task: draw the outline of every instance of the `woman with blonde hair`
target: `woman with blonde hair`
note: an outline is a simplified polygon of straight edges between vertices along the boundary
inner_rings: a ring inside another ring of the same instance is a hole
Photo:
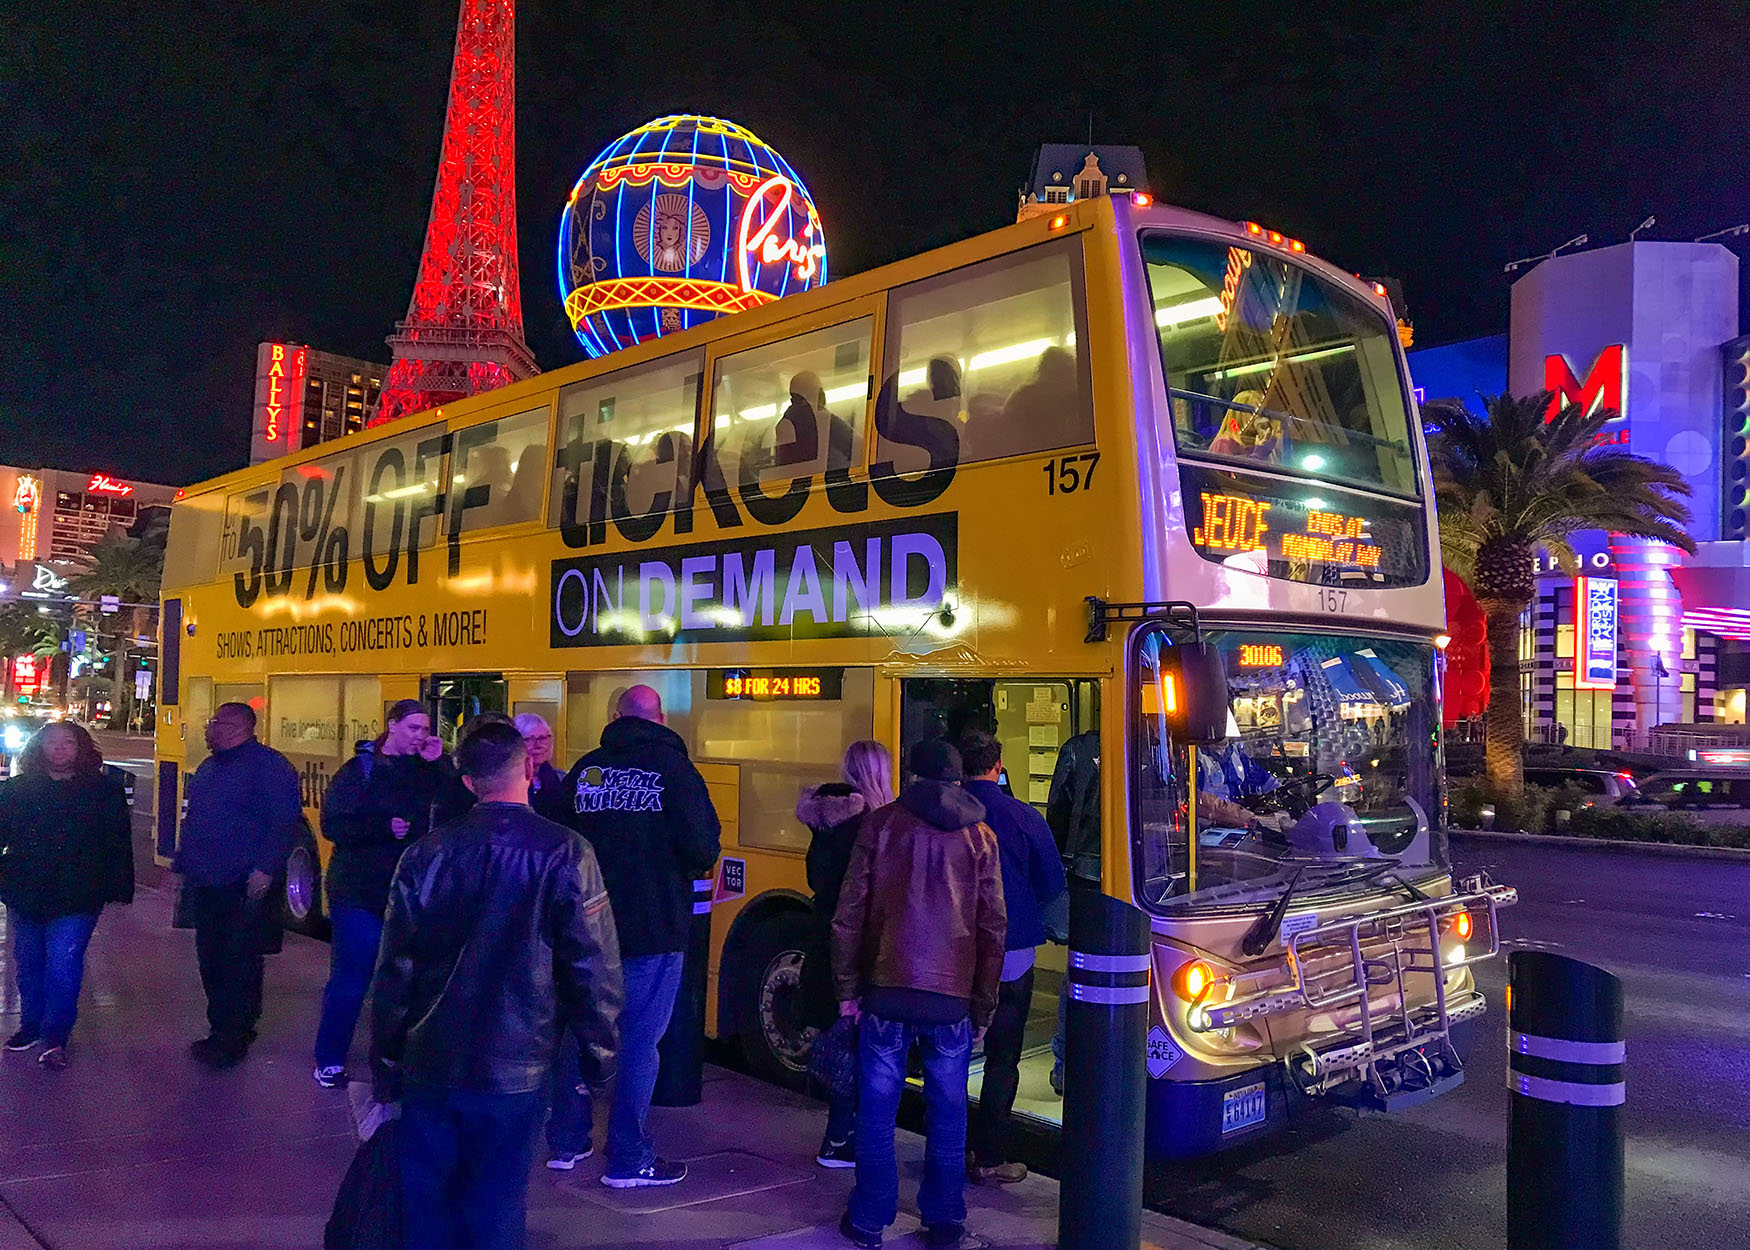
[[[806,857],[807,880],[814,900],[815,938],[804,960],[801,989],[807,1024],[825,1031],[838,1020],[839,1010],[831,979],[831,925],[853,846],[866,814],[893,802],[893,760],[885,745],[865,739],[848,747],[841,762],[841,780],[803,790],[795,814],[813,833]],[[847,1096],[831,1095],[826,1129],[816,1163],[828,1168],[855,1167],[854,1136],[856,1102],[854,1091]]]

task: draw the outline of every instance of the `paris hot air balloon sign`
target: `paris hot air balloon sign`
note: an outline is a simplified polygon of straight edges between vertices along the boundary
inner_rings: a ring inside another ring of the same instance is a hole
[[[656,119],[619,138],[592,161],[576,183],[561,219],[558,260],[560,289],[570,323],[587,353],[594,357],[824,284],[827,279],[827,249],[819,214],[801,179],[781,156],[751,132],[732,122],[703,116],[679,115]]]

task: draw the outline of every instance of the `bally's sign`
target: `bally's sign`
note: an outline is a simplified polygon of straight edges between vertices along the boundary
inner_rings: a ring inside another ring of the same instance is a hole
[[[653,551],[630,551],[555,560],[551,567],[551,645],[556,648],[674,642],[734,642],[795,637],[815,638],[910,634],[947,605],[957,583],[957,515],[946,513],[739,539],[705,542]]]

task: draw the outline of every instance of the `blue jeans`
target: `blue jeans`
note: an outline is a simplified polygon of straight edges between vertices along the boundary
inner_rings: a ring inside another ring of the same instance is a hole
[[[517,1094],[490,1094],[409,1084],[404,1091],[399,1136],[405,1246],[410,1250],[521,1250],[525,1243],[527,1182],[545,1098],[541,1091]]]
[[[372,979],[384,922],[380,914],[355,906],[337,905],[332,908],[331,972],[323,993],[322,1009],[313,1052],[317,1067],[345,1067],[356,1027]]]
[[[668,1026],[680,985],[685,953],[679,951],[622,960],[625,1001],[619,1020],[620,1044],[618,1073],[609,1120],[607,1143],[607,1172],[626,1176],[652,1164],[657,1158],[648,1128],[648,1113],[660,1066],[658,1043]]]
[[[546,1142],[553,1155],[582,1153],[590,1149],[593,1129],[593,1101],[587,1088],[582,1089],[581,1054],[575,1035],[567,1028],[561,1032],[554,1070],[551,1111],[546,1128]]]
[[[906,1077],[907,1051],[915,1038],[923,1058],[926,1141],[924,1171],[917,1202],[923,1224],[964,1223],[966,1212],[964,1197],[967,1097],[972,1028],[967,1018],[950,1025],[912,1025],[863,1014],[860,1032],[861,1084],[856,1119],[857,1160],[856,1182],[847,1207],[853,1225],[871,1232],[884,1230],[897,1217],[898,1175],[894,1141],[895,1124]]]
[[[46,921],[29,920],[12,909],[9,913],[17,985],[21,1006],[21,1029],[38,1032],[50,1046],[65,1045],[74,1026],[84,970],[85,953],[98,919],[97,912],[62,916]]]

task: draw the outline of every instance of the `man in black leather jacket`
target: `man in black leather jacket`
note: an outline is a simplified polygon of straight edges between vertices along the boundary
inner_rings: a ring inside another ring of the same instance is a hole
[[[581,1045],[590,1080],[605,1080],[613,1063],[623,986],[614,917],[594,854],[580,836],[535,814],[527,805],[531,766],[522,736],[509,725],[488,725],[471,734],[458,750],[458,767],[478,802],[465,816],[436,830],[404,853],[396,871],[374,983],[372,1065],[378,1099],[402,1098],[401,1167],[407,1246],[516,1250],[524,1244],[526,1185],[563,1018]]]

